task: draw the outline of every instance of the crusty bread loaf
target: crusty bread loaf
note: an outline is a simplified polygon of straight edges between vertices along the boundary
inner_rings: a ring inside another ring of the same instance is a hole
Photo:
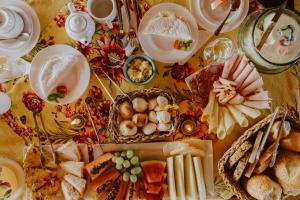
[[[257,164],[256,168],[254,172],[257,174],[261,174],[262,173],[267,169],[272,158],[272,154],[274,150],[276,143],[274,143],[270,145],[264,152],[261,156]]]
[[[300,132],[295,130],[292,130],[288,136],[280,141],[280,146],[285,149],[291,151],[300,152]]]
[[[244,186],[247,192],[254,198],[260,200],[280,200],[282,195],[282,189],[279,184],[278,184],[267,176],[265,175],[254,175],[244,183]]]
[[[229,159],[227,164],[229,168],[232,168],[245,154],[249,149],[251,149],[252,146],[251,142],[247,140],[247,141],[244,142],[240,147]]]
[[[295,196],[300,194],[300,155],[293,152],[283,151],[279,153],[278,157],[274,166],[274,173],[283,189],[284,193],[284,194],[289,195]]]

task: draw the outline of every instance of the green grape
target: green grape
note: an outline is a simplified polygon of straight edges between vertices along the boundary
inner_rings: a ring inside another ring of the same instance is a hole
[[[135,183],[137,180],[137,176],[135,175],[130,175],[130,178],[131,182]]]
[[[139,162],[139,160],[137,156],[133,156],[135,157],[132,157],[130,161],[132,165],[137,165]]]
[[[123,151],[121,154],[122,157],[125,158],[126,158],[126,151]]]
[[[126,159],[123,163],[123,165],[125,168],[129,168],[130,166],[130,162],[127,160]]]
[[[117,156],[113,156],[112,158],[112,162],[115,163],[116,163]]]
[[[128,150],[126,154],[127,158],[129,158],[129,159],[133,157],[134,156],[134,152],[132,150]]]
[[[142,170],[141,167],[135,167],[131,169],[131,174],[136,175],[140,174]]]
[[[124,172],[123,175],[123,180],[126,182],[130,181],[129,180],[129,178],[131,178],[129,173],[128,172]]]
[[[116,160],[116,164],[118,165],[122,165],[124,161],[125,160],[121,157],[118,157]]]
[[[123,166],[122,164],[120,165],[117,164],[116,167],[118,170],[122,170]]]
[[[122,173],[126,172],[126,168],[122,167],[121,171],[120,169],[121,173]]]
[[[115,152],[114,155],[118,157],[120,157],[120,152]]]

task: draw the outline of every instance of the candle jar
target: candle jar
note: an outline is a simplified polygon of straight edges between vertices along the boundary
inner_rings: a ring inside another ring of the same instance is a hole
[[[183,134],[187,135],[191,135],[195,133],[196,126],[196,122],[193,120],[188,120],[190,119],[186,120],[181,124],[181,130]]]

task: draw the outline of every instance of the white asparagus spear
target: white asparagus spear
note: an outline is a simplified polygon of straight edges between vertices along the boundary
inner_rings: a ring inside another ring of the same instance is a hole
[[[168,187],[170,200],[177,200],[176,193],[175,179],[174,174],[174,162],[173,157],[168,157],[167,160],[168,179]]]

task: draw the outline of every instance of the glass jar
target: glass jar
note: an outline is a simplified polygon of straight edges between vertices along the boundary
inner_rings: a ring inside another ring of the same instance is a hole
[[[255,46],[258,44],[264,32],[267,28],[276,12],[278,8],[272,9],[260,10],[252,13],[245,20],[240,27],[238,34],[238,46],[244,51],[247,56],[256,66],[259,71],[263,73],[273,74],[282,72],[290,67],[300,59],[300,15],[296,12],[291,10],[285,9],[281,17],[268,38],[261,51],[258,51]],[[285,55],[281,54],[280,48],[286,50]],[[286,37],[286,41],[282,39]],[[289,42],[287,46],[285,42]],[[285,20],[289,18],[289,20]]]

